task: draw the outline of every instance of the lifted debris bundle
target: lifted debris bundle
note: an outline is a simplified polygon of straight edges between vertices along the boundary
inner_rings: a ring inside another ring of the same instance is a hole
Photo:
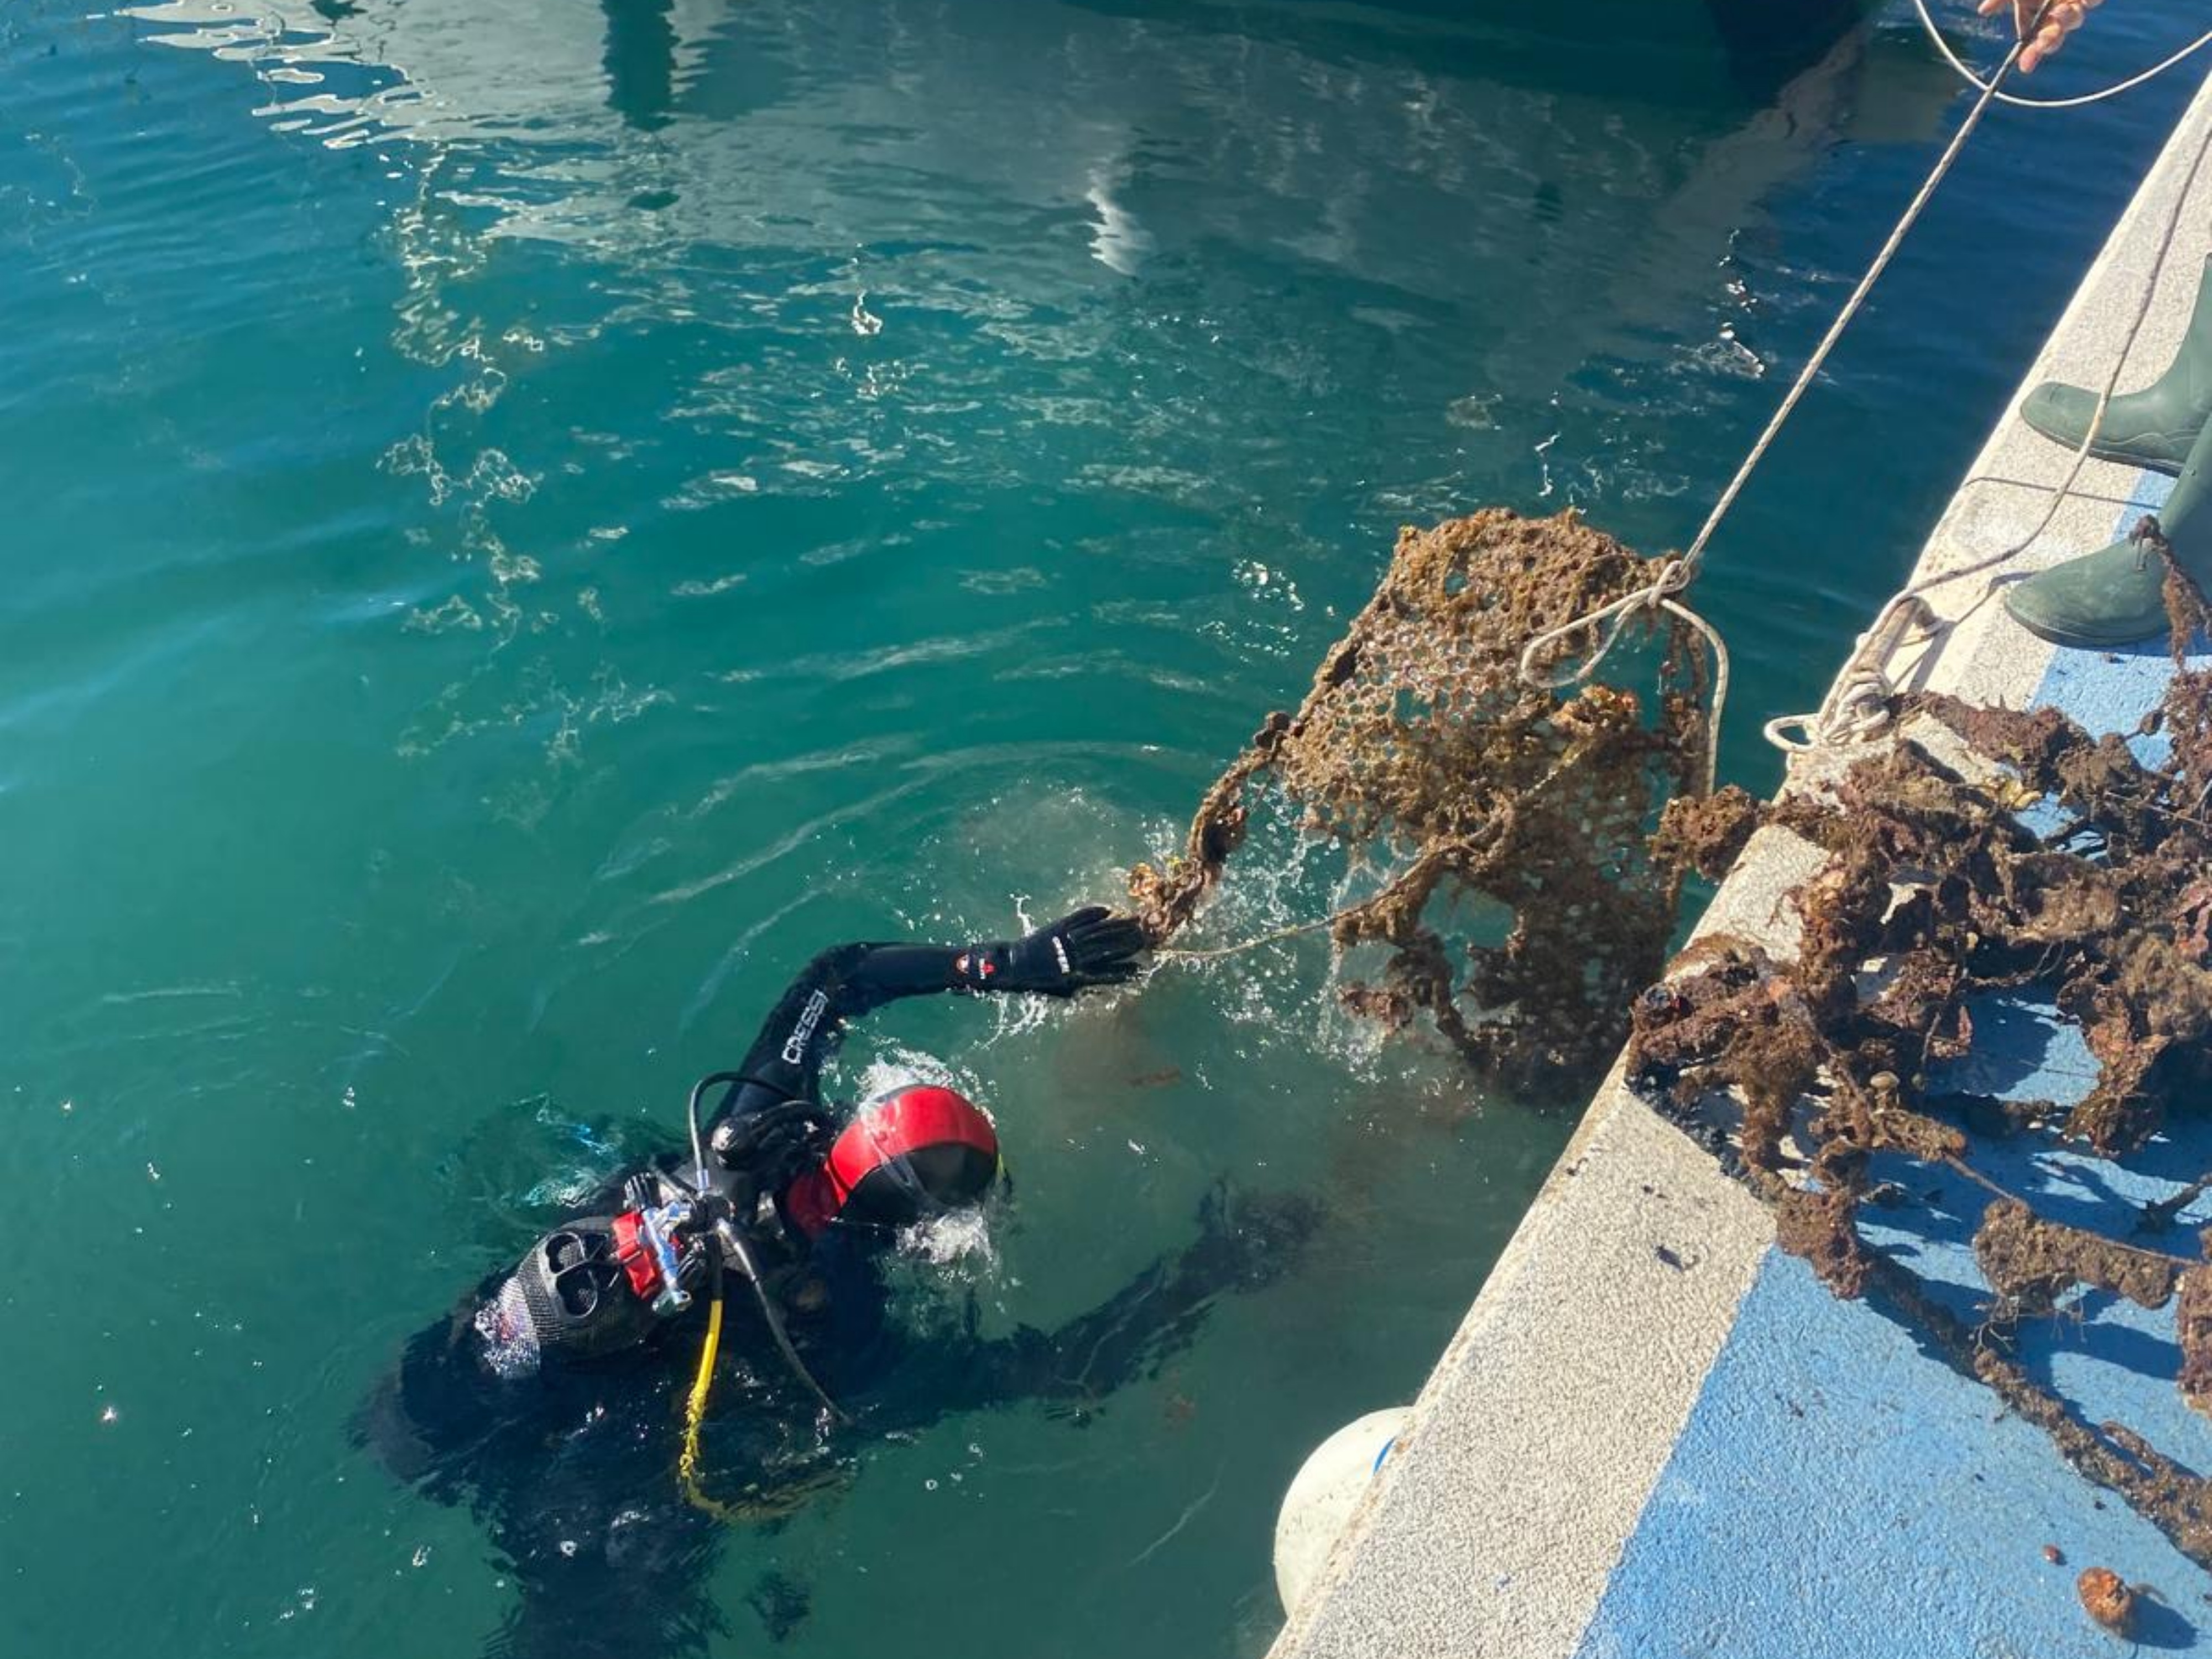
[[[1155,944],[1166,943],[1191,921],[1248,834],[1253,787],[1265,776],[1302,811],[1304,829],[1337,842],[1382,878],[1377,891],[1330,919],[1338,948],[1377,942],[1391,952],[1378,977],[1342,988],[1346,1006],[1397,1030],[1425,1012],[1463,1057],[1487,1074],[1514,1078],[1540,1071],[1573,1085],[1601,1070],[1618,1050],[1632,998],[1659,969],[1674,922],[1680,869],[1655,856],[1650,839],[1665,802],[1697,787],[1706,737],[1704,672],[1693,635],[1674,617],[1650,610],[1660,652],[1656,697],[1577,679],[1562,691],[1529,684],[1520,664],[1528,642],[1652,584],[1656,567],[1568,513],[1537,520],[1492,508],[1401,537],[1382,584],[1325,660],[1297,714],[1271,714],[1246,751],[1206,793],[1180,857],[1133,870],[1129,888]],[[1437,919],[1471,896],[1455,920],[1488,911],[1496,940],[1448,942]],[[1538,660],[1549,667],[1571,654],[1570,643]]]
[[[2212,1567],[2212,1486],[2118,1424],[2087,1424],[2016,1362],[2014,1339],[2026,1322],[2059,1316],[2078,1286],[2158,1308],[2179,1299],[2179,1389],[2191,1405],[2212,1412],[2212,1273],[2203,1262],[2041,1217],[1973,1166],[1974,1148],[1996,1138],[2039,1130],[2115,1163],[2133,1158],[2172,1115],[2204,1111],[2212,1073],[2212,674],[2189,670],[2183,650],[2208,618],[2202,596],[2182,577],[2169,575],[2175,671],[2161,707],[2137,736],[2163,735],[2171,758],[2147,766],[2120,737],[2094,738],[2059,711],[2006,712],[1929,694],[1901,703],[1896,744],[1824,787],[1762,809],[1739,799],[1739,823],[1778,823],[1826,851],[1826,863],[1793,894],[1803,943],[1793,962],[1730,936],[1703,939],[1638,1003],[1627,1064],[1631,1085],[1702,1139],[1777,1210],[1778,1241],[1845,1297],[1871,1290],[2052,1437],[2081,1472],[2124,1494],[2197,1561]],[[1978,1326],[1944,1305],[1914,1270],[1867,1244],[1858,1229],[1860,1206],[1896,1194],[1869,1172],[1878,1152],[1948,1168],[1990,1191],[1972,1249],[1992,1294]],[[1974,1050],[1976,1000],[1992,994],[2047,1004],[2079,1025],[2099,1067],[2093,1088],[2071,1108],[1943,1091],[1944,1066]],[[2124,1214],[2134,1236],[2160,1233],[2210,1180]],[[1711,1115],[1718,1091],[1732,1090],[1741,1115],[1732,1137]]]

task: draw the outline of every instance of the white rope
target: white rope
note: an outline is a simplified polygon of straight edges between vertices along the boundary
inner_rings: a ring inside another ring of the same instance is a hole
[[[1818,712],[1782,716],[1768,721],[1762,730],[1767,741],[1787,753],[1797,753],[1827,745],[1850,745],[1869,741],[1887,727],[1894,687],[1886,666],[1911,629],[1931,629],[1937,619],[1914,589],[1894,596],[1878,615],[1874,626],[1859,637],[1852,657]],[[1786,734],[1795,732],[1802,735],[1795,741]]]
[[[1705,763],[1702,781],[1702,795],[1711,796],[1717,787],[1721,726],[1729,693],[1731,670],[1729,655],[1724,641],[1718,630],[1694,611],[1671,599],[1662,599],[1660,606],[1696,629],[1705,638],[1714,659],[1714,680],[1711,708],[1706,720]]]
[[[1693,574],[1713,534],[1858,311],[1956,160],[1996,94],[1996,88],[2017,59],[2023,46],[2014,43],[1907,207],[1711,513],[1683,558]]]
[[[1903,639],[1891,630],[1908,606],[1919,606],[1928,641],[1966,621],[1996,589],[1994,579],[1960,617],[1939,625],[1922,597],[1936,587],[2008,564],[2033,546],[2074,492],[2119,380],[2148,318],[2181,222],[2195,196],[2197,183],[2212,147],[2212,127],[2208,129],[2169,210],[2136,309],[2063,478],[2051,492],[2039,519],[2027,534],[2009,544],[1964,566],[1936,574],[1901,591],[1888,601],[1820,708],[1815,714],[1778,717],[1763,728],[1768,742],[1788,753],[1801,753],[1818,746],[1868,742],[1887,728],[1895,687],[1886,664]],[[2014,483],[2019,481],[1990,478],[1974,482]],[[1925,653],[1907,668],[1917,670]],[[1785,734],[1802,733],[1797,741]]]
[[[1896,689],[1884,671],[1872,665],[1858,665],[1844,677],[1829,700],[1814,714],[1780,717],[1767,723],[1763,732],[1769,743],[1788,752],[1801,752],[1820,747],[1848,747],[1871,741],[1886,729],[1889,718],[1889,701]],[[1794,728],[1804,732],[1804,740],[1792,744],[1783,734]]]
[[[1523,648],[1518,669],[1524,682],[1542,690],[1561,690],[1590,678],[1637,612],[1654,609],[1665,610],[1701,634],[1713,658],[1714,674],[1711,707],[1705,723],[1705,753],[1701,793],[1710,796],[1717,784],[1719,734],[1730,682],[1730,659],[1724,639],[1701,615],[1671,597],[1688,582],[1692,569],[1685,559],[1667,560],[1650,583],[1587,614],[1534,636]],[[1538,671],[1536,658],[1577,632],[1594,626],[1604,629],[1596,649],[1571,671],[1563,674]]]
[[[1662,563],[1652,581],[1599,608],[1535,635],[1524,646],[1518,668],[1524,683],[1540,690],[1560,690],[1589,679],[1614,646],[1635,611],[1672,605],[1671,595],[1686,587],[1694,570],[1685,558],[1670,558]],[[1564,674],[1538,671],[1537,658],[1584,629],[1604,627],[1596,649],[1577,667]]]
[[[1713,507],[1686,553],[1663,562],[1650,584],[1599,609],[1534,636],[1523,648],[1519,670],[1525,683],[1544,689],[1557,690],[1589,679],[1611,651],[1634,613],[1660,607],[1690,623],[1708,640],[1717,653],[1716,694],[1709,722],[1706,793],[1717,781],[1719,732],[1728,678],[1726,653],[1717,629],[1673,598],[1693,580],[1713,535],[1899,247],[1996,96],[1996,89],[2023,50],[2024,42],[2015,42],[1961,124]],[[1577,669],[1565,677],[1537,672],[1537,659],[1583,629],[1602,629],[1595,650]]]
[[[1929,12],[1925,0],[1912,0],[1923,26],[1936,47],[1953,70],[1972,85],[2007,105],[2022,108],[2064,109],[2084,106],[2118,96],[2157,77],[2212,42],[2212,31],[2207,32],[2156,65],[2125,81],[2090,94],[2059,99],[2027,98],[1996,91],[1993,81],[1986,83],[1952,51]]]

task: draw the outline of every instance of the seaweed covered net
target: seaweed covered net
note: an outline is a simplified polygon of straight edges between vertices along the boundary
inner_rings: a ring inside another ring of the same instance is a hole
[[[2163,734],[2168,758],[2147,765],[2118,735],[2093,737],[2058,710],[2012,713],[1926,694],[1903,702],[1899,739],[1815,793],[1762,808],[1731,790],[1705,808],[1716,842],[1739,842],[1757,821],[1779,822],[1814,844],[1825,860],[1794,895],[1802,945],[1790,962],[1736,937],[1701,939],[1638,1005],[1628,1060],[1632,1085],[1700,1137],[1775,1208],[1779,1243],[1844,1297],[1875,1290],[2021,1415],[2045,1429],[2075,1468],[2126,1497],[2198,1562],[2212,1567],[2212,1485],[2121,1425],[2089,1423],[2034,1377],[2019,1348],[2027,1322],[2064,1315],[2078,1286],[2154,1308],[2176,1304],[2181,1395],[2212,1413],[2212,1229],[2188,1255],[2169,1253],[2160,1237],[2212,1182],[2208,1176],[2158,1201],[2121,1206],[2111,1237],[2049,1218],[1975,1166],[1977,1151],[2021,1133],[2056,1137],[2087,1158],[2134,1162],[2171,1115],[2204,1110],[2212,1064],[2212,674],[2188,668],[2183,649],[2207,619],[2201,594],[2168,565],[2175,674],[2139,736]],[[1977,1323],[1933,1295],[1922,1276],[1861,1236],[1863,1206],[1899,1204],[1903,1188],[1879,1174],[1936,1165],[1986,1194],[1972,1247],[1991,1296]],[[1975,1013],[1996,998],[2050,1006],[2080,1027],[2097,1073],[2078,1103],[2004,1101],[1947,1087],[1978,1042]]]
[[[1662,805],[1702,777],[1706,729],[1703,662],[1679,618],[1653,610],[1654,696],[1575,679],[1559,690],[1532,684],[1521,670],[1528,643],[1653,585],[1658,568],[1568,513],[1542,520],[1492,509],[1401,535],[1384,580],[1323,662],[1297,714],[1274,713],[1200,802],[1181,855],[1133,872],[1130,891],[1156,945],[1166,943],[1191,922],[1248,835],[1255,790],[1271,783],[1295,806],[1307,831],[1338,842],[1380,884],[1328,921],[1337,947],[1384,946],[1381,972],[1341,989],[1346,1006],[1395,1030],[1426,1013],[1464,1058],[1492,1076],[1599,1069],[1618,1051],[1631,1000],[1658,971],[1673,927],[1680,874],[1651,845]],[[1577,641],[1536,653],[1534,668],[1557,669]],[[1467,935],[1447,939],[1444,918]]]

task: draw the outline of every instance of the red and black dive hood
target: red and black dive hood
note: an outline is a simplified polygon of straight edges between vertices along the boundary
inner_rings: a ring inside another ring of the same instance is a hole
[[[838,1221],[884,1228],[904,1226],[941,1212],[980,1202],[998,1171],[999,1147],[994,1128],[980,1109],[951,1089],[912,1085],[866,1103],[835,1140],[822,1164],[794,1181],[780,1196],[780,1206],[791,1225],[811,1237]]]

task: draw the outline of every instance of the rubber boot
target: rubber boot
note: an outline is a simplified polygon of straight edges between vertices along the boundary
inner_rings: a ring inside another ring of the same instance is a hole
[[[2005,590],[2005,605],[2014,618],[2037,635],[2058,644],[2094,648],[2112,647],[2166,635],[2170,627],[2164,600],[2165,561],[2152,545],[2123,539],[2102,550],[2057,565]],[[2203,589],[2212,591],[2212,428],[2209,428],[2191,449],[2170,497],[2157,514],[2161,530],[2180,568]]]
[[[2179,474],[2212,411],[2212,260],[2209,260],[2197,292],[2189,328],[2171,365],[2149,387],[2112,398],[2088,453],[2095,459],[2134,465],[2170,475]],[[2030,392],[2021,409],[2022,416],[2032,428],[2072,450],[2079,447],[2098,401],[2095,391],[2046,381]]]

